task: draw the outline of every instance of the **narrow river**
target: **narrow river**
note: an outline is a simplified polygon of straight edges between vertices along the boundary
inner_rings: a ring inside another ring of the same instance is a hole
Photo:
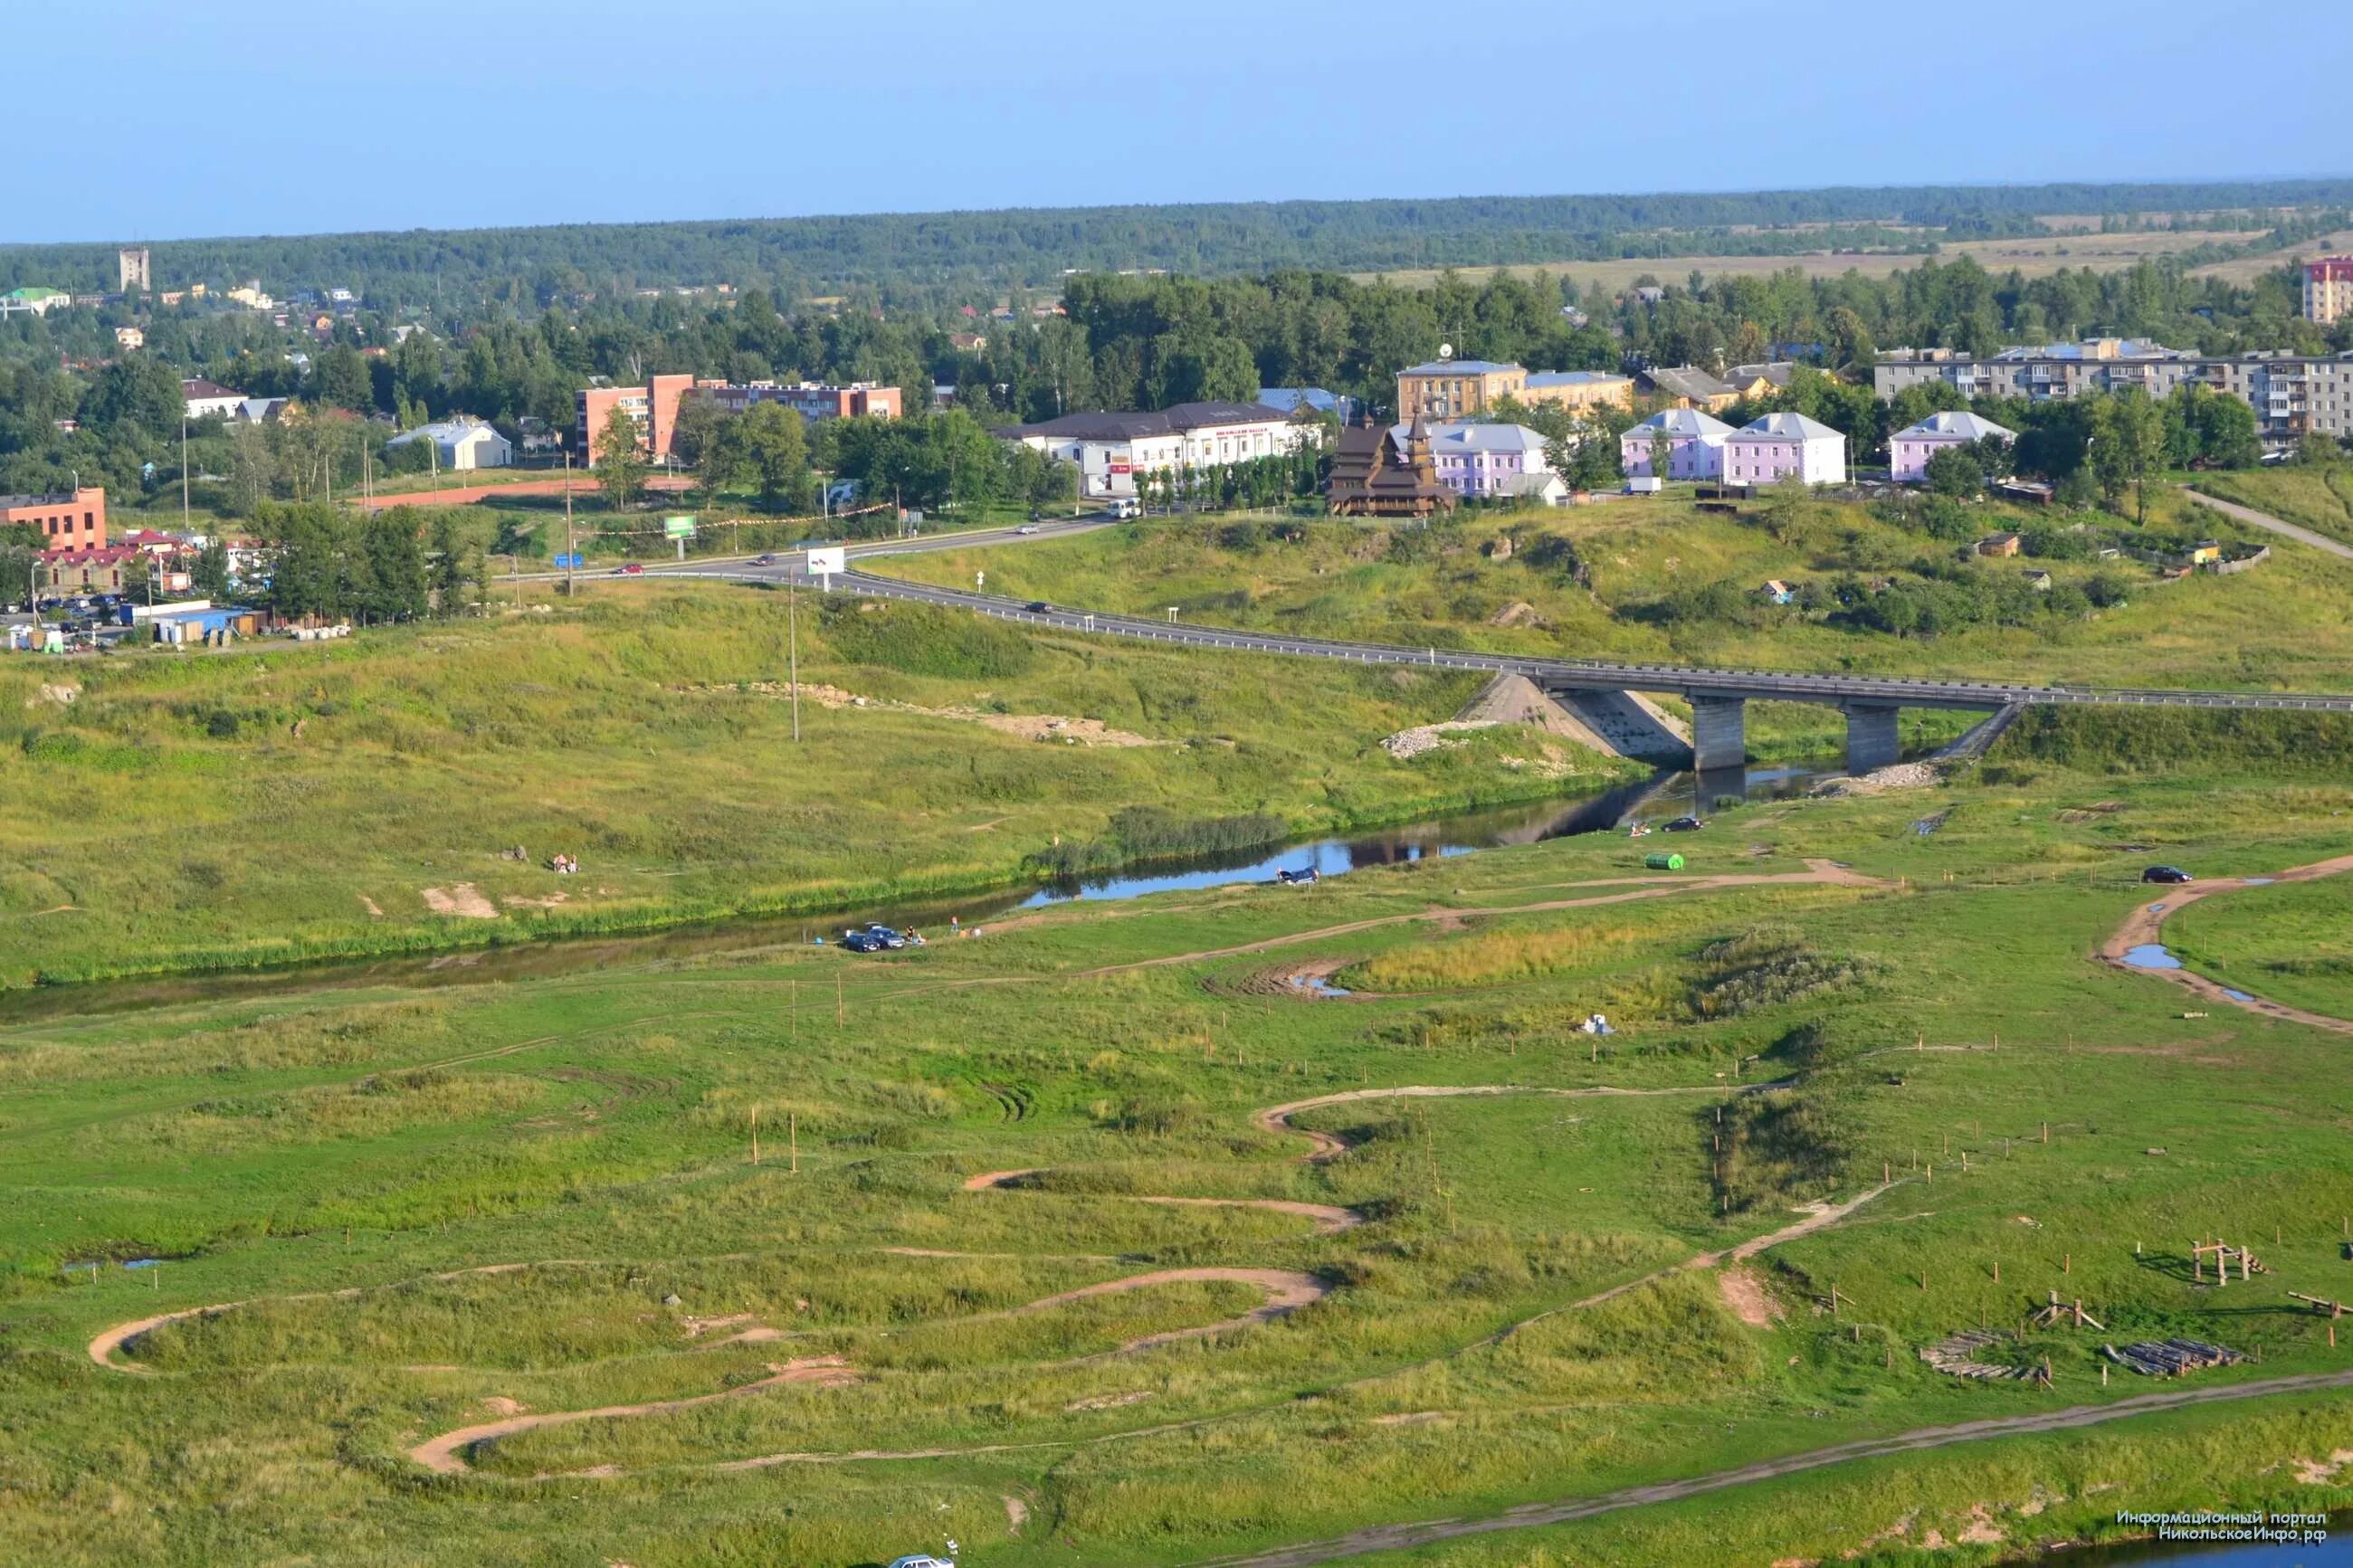
[[[428,987],[543,978],[634,963],[834,939],[842,930],[872,922],[927,931],[985,925],[1013,911],[1077,900],[1121,900],[1159,892],[1275,879],[1278,872],[1314,869],[1319,876],[1615,829],[1631,823],[1664,821],[1689,813],[1708,814],[1736,799],[1757,801],[1798,795],[1843,770],[1832,763],[1665,773],[1599,795],[1438,816],[1410,825],[1297,841],[1282,847],[1175,861],[1066,882],[1018,885],[965,898],[790,917],[754,917],[638,934],[526,942],[498,947],[29,989],[0,994],[0,1026],[212,1000],[386,985]]]

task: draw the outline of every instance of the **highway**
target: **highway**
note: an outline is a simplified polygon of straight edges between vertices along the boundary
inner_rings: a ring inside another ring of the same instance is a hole
[[[933,604],[1063,631],[1246,653],[1516,674],[1552,689],[1633,690],[1694,697],[1995,711],[2012,705],[2188,707],[2227,710],[2353,712],[2353,694],[2258,693],[2010,683],[1962,679],[1811,674],[1594,660],[1574,660],[1303,637],[1057,606],[894,579],[852,569],[834,586],[871,596]],[[850,546],[852,560],[969,546],[1066,538],[1111,525],[1107,518],[1039,524],[1035,535],[1005,529]],[[782,552],[768,565],[703,561],[646,566],[646,574],[816,586],[799,552]]]

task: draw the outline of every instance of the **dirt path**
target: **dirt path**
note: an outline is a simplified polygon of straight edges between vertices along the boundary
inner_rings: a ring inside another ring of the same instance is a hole
[[[787,1384],[812,1384],[834,1387],[855,1380],[856,1374],[839,1357],[819,1357],[786,1363],[766,1378],[715,1393],[676,1399],[579,1410],[513,1415],[438,1435],[407,1450],[407,1457],[426,1468],[443,1475],[472,1474],[472,1468],[460,1455],[473,1445],[548,1426],[592,1419],[618,1418],[672,1412],[742,1397]]]
[[[1548,912],[1734,888],[1763,886],[1833,886],[1878,889],[1890,885],[1824,859],[1809,859],[1804,872],[1603,879],[1574,884],[1578,887],[1624,887],[1629,890],[1596,896],[1491,907],[1444,907],[1367,919],[1266,938],[1250,942],[1073,972],[1085,978],[1242,955],[1400,924]]]
[[[1252,1114],[1252,1124],[1266,1132],[1287,1132],[1308,1139],[1312,1146],[1300,1159],[1302,1163],[1320,1164],[1345,1154],[1348,1145],[1334,1134],[1293,1126],[1291,1119],[1298,1113],[1328,1106],[1378,1099],[1481,1097],[1524,1094],[1565,1098],[1637,1098],[1701,1094],[1749,1093],[1769,1089],[1788,1087],[1788,1079],[1727,1087],[1715,1085],[1641,1089],[1610,1087],[1554,1088],[1511,1085],[1461,1086],[1403,1086],[1341,1091],[1266,1108]]]
[[[2290,1006],[2231,990],[2186,968],[2148,968],[2128,963],[2126,955],[2135,948],[2161,944],[2164,922],[2188,906],[2210,897],[2260,886],[2306,881],[2353,871],[2353,854],[2283,870],[2266,880],[2227,879],[2169,889],[2162,900],[2138,906],[2103,944],[2099,955],[2103,961],[2131,974],[2165,980],[2186,988],[2207,1000],[2270,1017],[2344,1034],[2353,1034],[2353,1021]]]
[[[1688,1498],[1860,1459],[1926,1450],[2020,1435],[2071,1430],[2189,1406],[2353,1386],[2353,1371],[2280,1377],[2242,1384],[2158,1392],[2099,1405],[2083,1405],[2034,1415],[1992,1418],[1851,1442],[1696,1477],[1630,1488],[1557,1503],[1524,1505],[1493,1516],[1376,1526],[1332,1539],[1263,1552],[1199,1561],[1192,1568],[1301,1568],[1377,1552],[1407,1550],[1468,1536],[1565,1523],[1632,1508]]]
[[[2353,560],[2353,549],[2343,542],[2301,526],[2242,505],[2227,501],[2186,487],[2183,493],[2196,502],[2246,524],[2283,536],[2345,559]]]
[[[1314,1221],[1317,1234],[1333,1234],[1366,1224],[1365,1216],[1353,1209],[1292,1200],[1121,1194],[1085,1194],[1092,1198],[1108,1198],[1172,1206],[1229,1207],[1252,1208],[1304,1217]],[[960,1189],[968,1193],[1009,1188],[1024,1178],[1045,1173],[1044,1167],[984,1173],[962,1182]]]

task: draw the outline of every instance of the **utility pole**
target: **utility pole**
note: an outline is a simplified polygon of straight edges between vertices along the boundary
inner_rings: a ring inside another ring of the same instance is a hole
[[[187,422],[184,405],[181,426],[182,468],[181,482],[183,507],[183,530],[184,535],[189,531],[190,514],[190,488],[187,463]]]
[[[564,486],[567,542],[566,546],[565,592],[567,599],[573,596],[575,591],[574,575],[576,554],[576,540],[575,536],[571,478],[571,455],[568,447],[564,453],[565,476]]]
[[[789,687],[793,741],[797,743],[801,740],[797,680],[797,587],[788,584],[788,639]]]

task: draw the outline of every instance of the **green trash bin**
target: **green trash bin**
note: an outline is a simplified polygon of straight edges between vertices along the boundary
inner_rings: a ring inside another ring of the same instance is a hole
[[[1681,854],[1671,852],[1655,852],[1646,855],[1644,861],[1646,868],[1660,870],[1681,871],[1684,867],[1684,858]]]

